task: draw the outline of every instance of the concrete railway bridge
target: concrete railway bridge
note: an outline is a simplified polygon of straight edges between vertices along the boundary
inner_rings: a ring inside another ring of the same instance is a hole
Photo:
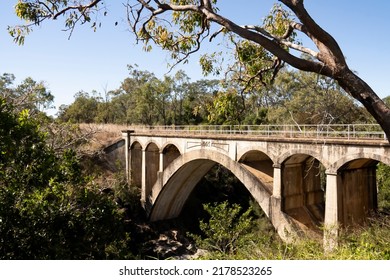
[[[348,226],[363,222],[368,214],[377,209],[376,167],[379,161],[390,166],[390,146],[379,126],[373,125],[329,125],[301,126],[289,125],[271,126],[177,126],[135,127],[130,130],[122,131],[126,156],[126,166],[129,179],[142,190],[141,199],[150,219],[154,221],[175,218],[180,214],[187,199],[197,184],[215,164],[220,164],[232,172],[245,186],[270,220],[281,237],[285,239],[292,233],[302,232],[326,235],[318,228],[337,228],[341,225]]]

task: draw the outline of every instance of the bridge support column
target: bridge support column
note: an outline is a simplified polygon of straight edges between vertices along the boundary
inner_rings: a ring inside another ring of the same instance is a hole
[[[271,197],[270,198],[270,210],[269,212],[271,221],[277,231],[282,238],[285,238],[285,223],[284,223],[280,221],[284,221],[282,214],[281,192],[282,178],[282,172],[281,165],[279,164],[274,164],[273,167],[273,192]]]
[[[130,134],[135,131],[133,130],[123,130],[122,133],[122,137],[125,141],[125,160],[126,174],[126,178],[129,183],[131,180],[131,169],[130,165],[131,161],[130,144]]]
[[[281,177],[282,172],[281,165],[279,164],[274,164],[273,167],[274,168],[273,171],[273,197],[279,198],[280,200],[281,196],[282,175]]]
[[[146,186],[146,149],[142,149],[142,167],[141,177],[142,175],[141,182],[141,202],[144,206],[145,205],[146,199],[146,191],[147,193]]]
[[[337,172],[326,171],[326,188],[325,209],[324,232],[324,248],[327,250],[331,250],[337,247],[339,228],[341,208],[342,207],[341,202],[341,191],[338,185],[338,176]]]
[[[160,151],[159,160],[159,172],[163,172],[164,166],[164,156],[163,151]]]

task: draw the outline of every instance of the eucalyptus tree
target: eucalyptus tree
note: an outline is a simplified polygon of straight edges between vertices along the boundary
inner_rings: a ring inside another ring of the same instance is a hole
[[[60,120],[65,122],[78,123],[93,123],[97,115],[98,110],[99,100],[95,96],[91,95],[87,92],[84,91],[80,91],[74,95],[75,99],[73,103],[67,106],[61,106],[58,115]]]
[[[185,88],[185,92],[183,98],[183,124],[193,124],[208,123],[209,110],[208,109],[220,87],[220,82],[217,80],[212,80],[202,79],[197,81],[188,83]]]
[[[54,97],[43,81],[38,82],[34,80],[30,77],[26,78],[19,84],[15,85],[15,80],[16,78],[13,74],[5,73],[0,77],[0,97],[4,98],[8,102],[13,104],[14,110],[21,111],[27,109],[29,110],[30,115],[37,115],[43,112],[44,110],[52,108]]]
[[[268,117],[271,123],[288,122],[302,124],[320,124],[343,123],[369,123],[374,121],[370,115],[352,98],[345,93],[335,81],[327,77],[306,72],[298,71],[283,71],[276,79],[272,87],[274,95],[278,96],[278,101],[268,112]]]
[[[272,80],[285,63],[297,69],[320,74],[333,79],[349,94],[363,105],[381,126],[390,140],[390,109],[378,96],[368,84],[349,68],[343,52],[335,39],[314,20],[304,6],[304,0],[279,0],[280,4],[276,6],[262,24],[245,25],[241,26],[219,13],[219,7],[223,6],[215,0],[129,0],[124,5],[127,10],[128,21],[138,40],[144,43],[148,51],[154,43],[171,53],[171,57],[178,62],[185,62],[190,55],[199,51],[201,44],[204,44],[206,39],[212,40],[220,35],[224,35],[231,39],[237,57],[242,63],[245,83],[249,84],[256,79],[265,83]],[[25,35],[29,32],[34,25],[39,25],[48,20],[54,20],[63,16],[66,28],[72,31],[78,23],[90,23],[94,29],[100,24],[93,20],[95,14],[100,13],[104,15],[108,11],[104,9],[106,1],[100,0],[58,0],[54,1],[28,0],[19,0],[15,7],[17,16],[28,21],[27,25],[10,27],[9,31],[18,43],[23,43]],[[201,57],[204,72],[209,72],[215,70],[213,63],[216,55],[211,54]],[[312,49],[298,43],[298,35],[305,37],[311,41],[316,48]],[[306,54],[310,60],[295,53]],[[236,4],[243,6],[241,2]]]

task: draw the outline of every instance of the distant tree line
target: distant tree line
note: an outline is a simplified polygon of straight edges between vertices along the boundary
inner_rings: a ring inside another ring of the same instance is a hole
[[[171,76],[167,75],[160,79],[150,72],[141,70],[129,65],[129,77],[124,80],[118,89],[102,93],[95,92],[89,93],[82,91],[76,93],[74,102],[69,105],[61,105],[58,114],[58,119],[64,122],[81,123],[102,123],[160,125],[215,124],[275,124],[288,123],[309,124],[358,123],[375,122],[363,107],[359,105],[341,89],[334,80],[317,74],[285,69],[276,79],[272,85],[251,87],[250,91],[242,89],[239,82],[233,79],[229,81],[207,80],[203,79],[193,82],[182,70]]]

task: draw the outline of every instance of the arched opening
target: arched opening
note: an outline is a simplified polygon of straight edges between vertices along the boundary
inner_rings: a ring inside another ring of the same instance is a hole
[[[239,161],[243,167],[244,167],[257,177],[264,185],[267,189],[271,195],[273,191],[273,163],[271,159],[265,153],[255,150],[246,153],[241,157]]]
[[[338,179],[337,186],[340,191],[341,199],[340,198],[341,205],[339,215],[340,223],[345,227],[351,226],[364,223],[364,222],[369,214],[377,210],[378,204],[377,197],[376,174],[376,168],[378,161],[372,159],[360,158],[348,162],[339,168],[338,173]]]
[[[132,184],[140,188],[141,188],[142,184],[142,147],[140,143],[138,142],[134,142],[131,147],[130,149],[131,167],[131,176],[130,174],[131,182]]]
[[[201,220],[205,221],[209,218],[203,207],[204,204],[215,203],[221,203],[227,201],[230,205],[239,204],[242,208],[243,213],[251,206],[254,208],[253,215],[260,216],[266,219],[269,227],[273,228],[271,223],[269,222],[264,213],[257,203],[254,203],[254,199],[251,194],[238,178],[233,173],[223,166],[219,164],[213,166],[195,186],[184,204],[181,212],[178,217],[180,221],[186,229],[193,233],[199,233],[199,221]]]
[[[159,149],[155,143],[151,143],[146,147],[145,152],[145,194],[147,197],[150,193],[154,184],[156,183],[159,169],[159,162],[160,156]]]
[[[325,208],[325,170],[322,164],[315,158],[306,154],[295,154],[286,159],[282,165],[282,183],[281,187],[282,203],[282,211],[289,215],[298,227],[305,231],[310,230],[317,233],[324,220]]]
[[[210,170],[217,164],[223,166],[233,174],[245,187],[264,211],[267,216],[269,216],[270,206],[270,199],[271,195],[264,185],[255,175],[250,172],[239,163],[231,159],[227,156],[218,152],[201,149],[182,155],[170,164],[163,173],[161,184],[156,184],[146,204],[146,208],[149,213],[149,217],[151,221],[155,221],[174,218],[180,214],[185,203],[195,187]]]
[[[163,151],[163,169],[164,169],[173,161],[180,156],[180,152],[176,146],[172,144],[170,144],[165,147]]]

